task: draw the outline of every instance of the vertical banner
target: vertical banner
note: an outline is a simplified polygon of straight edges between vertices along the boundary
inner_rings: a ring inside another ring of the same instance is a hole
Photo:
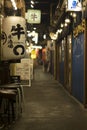
[[[24,57],[25,53],[25,19],[21,17],[15,16],[10,16],[8,17],[7,17],[3,19],[2,29],[2,33],[1,42],[2,40],[1,45],[1,59],[4,60],[19,59],[23,57]]]

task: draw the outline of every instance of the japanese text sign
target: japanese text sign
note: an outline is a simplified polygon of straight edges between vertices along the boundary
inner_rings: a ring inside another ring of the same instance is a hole
[[[21,17],[14,16],[11,16],[4,18],[2,26],[2,33],[1,42],[2,40],[1,45],[1,56],[2,60],[18,59],[22,58],[23,56],[24,58],[25,52],[25,39],[26,41],[25,32],[25,19]]]

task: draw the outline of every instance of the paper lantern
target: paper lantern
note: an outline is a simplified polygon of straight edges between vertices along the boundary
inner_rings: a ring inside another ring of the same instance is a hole
[[[2,32],[3,30],[2,35],[1,50],[1,59],[4,60],[19,59],[25,56],[25,39],[26,41],[25,32],[26,34],[25,29],[25,19],[21,17],[14,16],[10,16],[5,18],[4,18],[2,26]]]

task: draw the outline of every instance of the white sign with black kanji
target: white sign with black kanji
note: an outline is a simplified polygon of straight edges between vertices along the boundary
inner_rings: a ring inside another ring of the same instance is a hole
[[[20,59],[24,57],[25,55],[25,48],[26,32],[26,22],[24,18],[17,16],[9,16],[3,19],[2,27],[1,40],[1,59],[3,60],[7,60]]]
[[[27,22],[30,23],[37,24],[35,23],[39,24],[41,21],[41,12],[42,11],[38,10],[29,9],[27,15]]]

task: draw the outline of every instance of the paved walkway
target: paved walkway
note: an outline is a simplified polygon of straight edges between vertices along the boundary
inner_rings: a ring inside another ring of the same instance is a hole
[[[43,72],[41,67],[36,69],[35,70],[34,80],[32,82],[32,86],[30,87],[24,87],[25,103],[25,109],[23,113],[21,118],[15,122],[9,130],[87,130],[87,110],[79,103],[70,95],[69,95],[59,83],[53,79],[53,77],[48,73]]]

